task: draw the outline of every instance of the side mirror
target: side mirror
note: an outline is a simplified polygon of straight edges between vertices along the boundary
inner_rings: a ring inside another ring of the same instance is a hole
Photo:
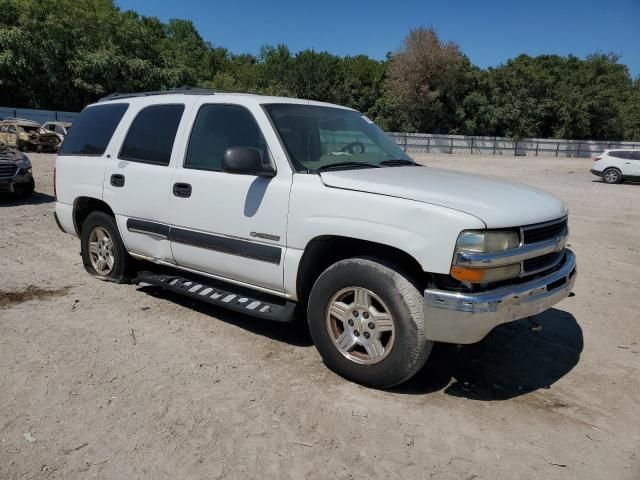
[[[276,172],[272,165],[268,164],[263,164],[260,152],[257,149],[249,147],[231,147],[226,150],[224,154],[222,167],[224,172],[237,174],[254,175],[262,177],[271,177],[275,176]]]

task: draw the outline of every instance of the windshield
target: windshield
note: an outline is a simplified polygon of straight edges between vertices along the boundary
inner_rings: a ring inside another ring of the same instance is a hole
[[[272,120],[296,169],[306,172],[329,168],[333,165],[344,164],[347,168],[372,167],[390,165],[395,161],[399,163],[413,164],[412,160],[384,132],[365,116],[355,111],[329,107],[292,104],[267,104],[265,108]]]

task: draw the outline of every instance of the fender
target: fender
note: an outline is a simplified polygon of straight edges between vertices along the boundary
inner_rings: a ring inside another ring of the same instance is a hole
[[[285,291],[294,293],[298,265],[304,251],[313,239],[325,235],[333,235],[375,242],[399,249],[414,258],[425,272],[449,274],[454,249],[459,233],[466,229],[483,229],[486,225],[475,216],[445,207],[383,195],[326,187],[317,175],[295,174],[292,186],[288,227],[287,248],[284,265]]]

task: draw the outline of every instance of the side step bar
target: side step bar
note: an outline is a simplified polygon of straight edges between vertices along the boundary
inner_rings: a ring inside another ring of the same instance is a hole
[[[154,286],[214,305],[260,318],[281,322],[291,322],[294,318],[295,303],[243,288],[209,279],[203,281],[190,279],[175,275],[161,274],[141,270],[131,282],[142,287]]]

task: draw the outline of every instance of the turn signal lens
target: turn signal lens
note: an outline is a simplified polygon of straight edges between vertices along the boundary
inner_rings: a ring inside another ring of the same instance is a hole
[[[489,283],[518,277],[520,274],[520,264],[512,264],[504,266],[489,268],[472,268],[457,266],[452,266],[450,273],[452,277],[460,281],[472,283]]]

